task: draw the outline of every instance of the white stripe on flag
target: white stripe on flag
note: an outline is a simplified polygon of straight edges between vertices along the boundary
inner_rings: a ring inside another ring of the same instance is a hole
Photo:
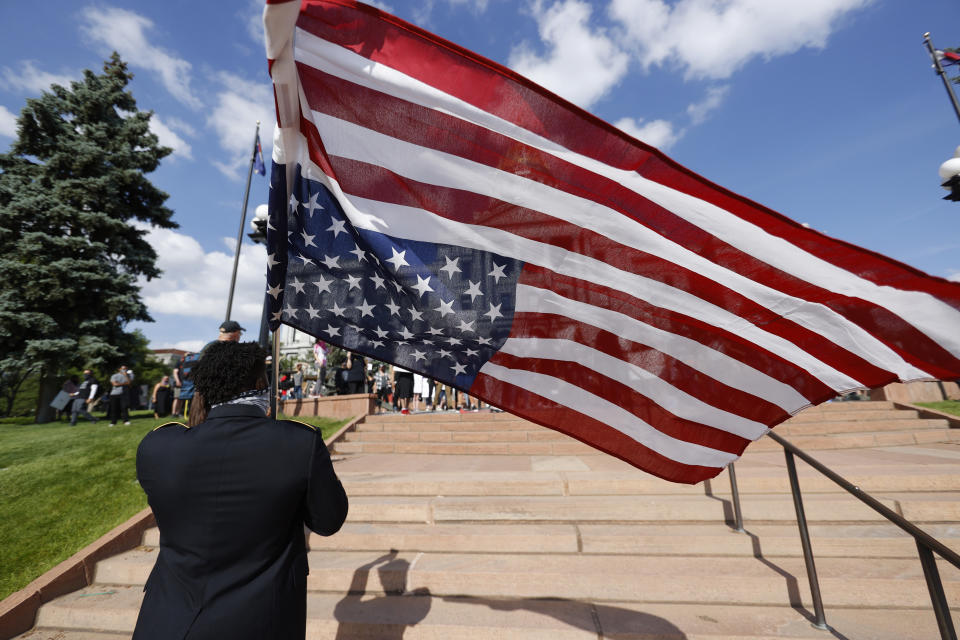
[[[620,270],[604,262],[554,246],[534,241],[500,230],[477,225],[469,225],[438,216],[425,210],[347,195],[341,202],[355,226],[405,239],[445,244],[455,238],[457,245],[495,253],[550,269],[560,274],[593,282],[618,290],[625,291],[654,305],[698,319],[713,326],[721,327],[805,369],[824,383],[838,391],[861,388],[863,384],[817,359],[790,341],[765,331],[736,315],[688,293],[660,282]]]
[[[425,183],[477,193],[540,212],[601,234],[622,244],[658,257],[702,275],[856,354],[878,367],[897,374],[902,379],[930,378],[930,374],[913,366],[882,342],[862,328],[826,306],[797,298],[749,279],[700,256],[616,211],[590,200],[569,194],[535,181],[457,156],[412,144],[319,112],[311,112],[322,136],[327,152],[333,155],[381,166],[400,175]]]
[[[714,407],[681,390],[646,370],[580,343],[563,339],[527,338],[508,338],[499,351],[518,357],[553,360],[578,363],[625,385],[654,402],[677,417],[707,425],[754,441],[767,433],[769,429],[763,424]]]
[[[516,386],[604,423],[631,438],[642,445],[675,461],[687,464],[720,468],[736,460],[738,456],[693,443],[675,439],[657,430],[631,413],[612,403],[564,380],[530,371],[511,369],[488,362],[480,368],[480,373]]]
[[[385,65],[371,60],[298,29],[295,57],[308,65],[349,81],[467,121],[512,138],[588,170],[611,179],[667,209],[718,238],[772,266],[821,288],[847,296],[860,298],[890,310],[925,333],[954,355],[960,357],[960,311],[926,293],[878,285],[809,253],[798,247],[717,206],[648,179],[633,171],[622,170],[566,149],[551,141]],[[877,364],[905,379],[930,376],[899,373],[900,369]]]
[[[567,298],[555,292],[520,284],[517,288],[516,312],[543,313],[558,314],[588,325],[599,328],[632,341],[649,346],[729,386],[761,398],[778,406],[792,414],[809,405],[809,401],[792,387],[722,353],[691,339],[658,328],[617,312]]]

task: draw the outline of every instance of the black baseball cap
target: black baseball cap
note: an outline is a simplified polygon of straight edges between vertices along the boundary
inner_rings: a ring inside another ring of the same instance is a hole
[[[236,321],[231,320],[227,320],[221,324],[219,328],[220,332],[225,333],[231,333],[239,331],[245,331],[245,329],[239,325]]]

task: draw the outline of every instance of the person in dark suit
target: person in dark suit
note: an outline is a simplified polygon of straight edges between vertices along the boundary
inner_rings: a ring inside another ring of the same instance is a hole
[[[156,518],[160,534],[160,548],[156,562],[144,588],[145,594],[133,636],[135,640],[224,639],[302,640],[305,636],[307,559],[303,525],[325,537],[338,531],[346,518],[349,503],[319,431],[305,424],[267,419],[266,352],[255,343],[220,342],[209,346],[194,370],[195,396],[190,428],[178,423],[165,424],[145,436],[137,451],[137,476]]]

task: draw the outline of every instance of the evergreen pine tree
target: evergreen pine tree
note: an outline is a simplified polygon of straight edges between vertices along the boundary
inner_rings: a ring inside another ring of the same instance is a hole
[[[161,146],[148,126],[152,112],[138,110],[134,97],[126,88],[132,76],[116,52],[104,64],[102,75],[86,70],[81,81],[72,82],[69,89],[56,85],[38,98],[28,100],[17,121],[18,137],[8,153],[0,154],[0,373],[11,375],[29,368],[39,368],[41,379],[37,422],[45,422],[53,418],[49,403],[58,390],[68,367],[117,364],[136,339],[124,329],[131,320],[151,321],[139,294],[137,278],[159,276],[154,249],[144,239],[148,225],[174,229],[171,210],[163,205],[168,195],[154,187],[146,178],[172,150]]]

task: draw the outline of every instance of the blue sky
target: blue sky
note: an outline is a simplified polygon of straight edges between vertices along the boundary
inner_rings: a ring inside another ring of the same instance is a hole
[[[522,73],[651,144],[702,176],[827,234],[892,257],[934,275],[960,280],[960,203],[944,202],[936,169],[960,146],[960,126],[921,41],[928,30],[939,47],[960,46],[960,5],[954,0],[547,0],[388,0],[377,5]],[[51,83],[78,79],[83,68],[99,69],[111,50],[118,50],[136,75],[130,86],[141,109],[153,109],[155,133],[176,151],[149,178],[169,195],[179,230],[150,232],[165,275],[143,285],[142,293],[155,322],[137,324],[155,347],[196,348],[213,338],[224,314],[255,120],[263,120],[265,151],[269,156],[274,106],[262,47],[261,1],[205,2],[170,0],[166,2],[47,0],[42,21],[29,3],[0,3],[4,37],[0,43],[0,148],[6,149],[15,134],[15,119],[28,97],[39,95]],[[265,253],[245,239],[232,315],[256,337],[264,281]],[[267,180],[254,174],[247,220],[267,198]]]

